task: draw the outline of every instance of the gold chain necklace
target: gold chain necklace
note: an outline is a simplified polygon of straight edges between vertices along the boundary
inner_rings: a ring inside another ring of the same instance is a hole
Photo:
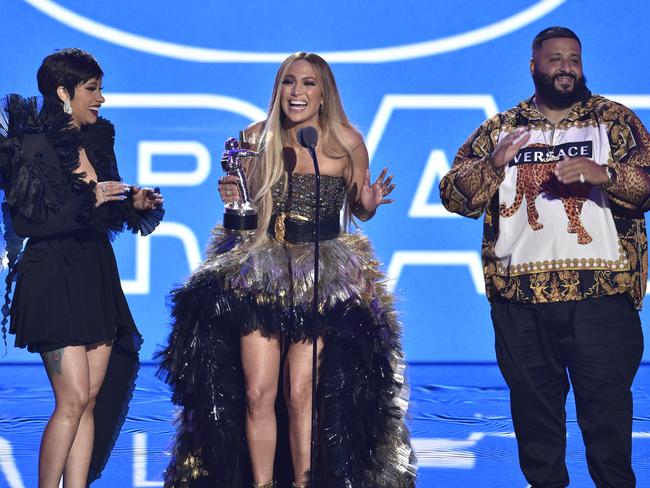
[[[543,162],[546,163],[559,161],[560,157],[554,154],[555,146],[553,144],[553,140],[556,128],[556,124],[551,124],[550,145],[547,139],[543,125],[541,129],[543,139],[547,149],[546,156]],[[546,117],[541,111],[538,106],[535,97],[533,100],[536,110],[543,119],[550,123],[550,121]],[[561,120],[562,120],[568,115],[572,108],[572,105],[564,114]]]

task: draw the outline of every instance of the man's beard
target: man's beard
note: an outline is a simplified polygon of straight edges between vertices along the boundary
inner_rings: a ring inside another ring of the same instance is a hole
[[[562,72],[552,76],[541,73],[535,71],[532,76],[536,91],[551,108],[561,109],[569,107],[578,101],[585,99],[588,92],[586,85],[586,77],[582,76],[579,78],[572,74]],[[561,76],[567,76],[573,78],[574,82],[574,88],[570,91],[560,91],[555,86],[555,79]]]

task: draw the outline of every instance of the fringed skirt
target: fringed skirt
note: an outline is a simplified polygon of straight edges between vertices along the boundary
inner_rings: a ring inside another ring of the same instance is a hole
[[[249,488],[252,481],[245,432],[246,392],[240,354],[240,337],[252,331],[279,338],[285,344],[309,339],[317,333],[323,340],[317,386],[317,461],[314,473],[319,488],[409,488],[415,486],[415,460],[405,424],[408,391],[404,379],[404,361],[400,341],[400,329],[391,295],[387,290],[369,241],[359,233],[343,235],[320,243],[318,315],[315,323],[312,316],[314,265],[313,244],[282,244],[274,240],[252,250],[245,246],[248,235],[218,227],[205,261],[182,286],[172,292],[172,328],[166,347],[157,355],[161,361],[159,375],[172,387],[172,400],[179,408],[171,461],[165,475],[165,486],[177,488],[217,487],[232,488]],[[279,439],[275,478],[290,480],[290,458],[283,450]]]

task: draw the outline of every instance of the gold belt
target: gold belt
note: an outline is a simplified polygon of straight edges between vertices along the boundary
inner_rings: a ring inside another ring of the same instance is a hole
[[[285,221],[287,218],[298,221],[309,222],[309,218],[302,215],[291,212],[281,212],[275,217],[274,228],[275,239],[281,243],[285,243],[286,228]]]

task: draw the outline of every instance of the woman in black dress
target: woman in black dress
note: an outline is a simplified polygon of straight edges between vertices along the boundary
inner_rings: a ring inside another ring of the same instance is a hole
[[[137,354],[141,341],[123,293],[111,244],[112,238],[126,227],[143,235],[150,233],[162,218],[162,199],[159,192],[127,185],[121,182],[113,148],[115,131],[112,124],[97,115],[102,102],[102,70],[91,55],[78,49],[66,49],[46,57],[38,71],[38,86],[44,98],[24,98],[11,94],[3,100],[0,112],[0,158],[5,196],[3,208],[9,212],[5,231],[10,263],[8,286],[15,280],[16,284],[9,314],[16,345],[41,354],[57,403],[42,436],[39,459],[39,488],[57,488],[62,476],[65,488],[85,487],[100,474],[124,417],[137,369]],[[22,238],[28,238],[22,256],[16,255],[22,244]]]
[[[330,66],[314,53],[297,53],[284,60],[277,73],[267,118],[244,131],[244,142],[261,154],[248,167],[247,176],[259,215],[257,231],[230,231],[217,225],[207,259],[172,296],[172,329],[167,346],[161,353],[161,375],[172,387],[172,400],[182,407],[172,458],[165,477],[165,487],[184,488],[206,487],[243,488],[305,487],[309,483],[311,422],[312,340],[316,336],[319,355],[317,402],[316,461],[313,474],[319,488],[412,488],[415,484],[415,464],[405,424],[407,401],[399,322],[369,240],[359,232],[346,233],[340,224],[341,211],[367,221],[394,187],[384,171],[371,185],[367,149],[359,132],[347,120]],[[297,131],[311,125],[319,132],[317,149],[321,178],[318,318],[313,321],[315,175],[309,152],[297,142]],[[225,177],[219,186],[223,201],[232,202],[240,197],[233,177]]]

